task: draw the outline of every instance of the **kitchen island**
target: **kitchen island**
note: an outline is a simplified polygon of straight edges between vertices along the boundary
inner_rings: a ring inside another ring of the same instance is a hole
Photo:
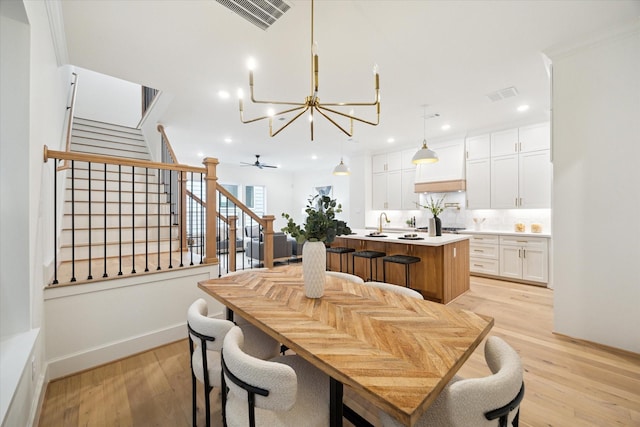
[[[411,233],[416,237],[404,237],[409,234],[383,231],[379,236],[372,230],[353,230],[354,234],[337,237],[331,246],[352,248],[358,251],[366,250],[383,252],[387,255],[407,255],[420,258],[420,262],[410,265],[410,287],[420,292],[426,299],[446,304],[465,292],[469,289],[469,235],[459,234],[447,234],[437,237],[429,237],[427,233]],[[386,263],[386,280],[383,280],[383,265],[382,258],[373,259],[373,276],[376,281],[384,281],[401,286],[405,286],[405,269],[403,265],[392,263]],[[366,279],[369,275],[369,259],[355,257],[355,272],[352,268],[352,254],[348,254],[348,262],[343,263],[343,270]],[[336,271],[340,270],[339,254],[328,253],[328,269]]]

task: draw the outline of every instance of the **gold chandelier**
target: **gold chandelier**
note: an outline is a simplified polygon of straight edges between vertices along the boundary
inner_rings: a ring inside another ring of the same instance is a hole
[[[247,124],[269,118],[269,135],[274,137],[306,112],[309,111],[311,140],[314,141],[314,112],[316,112],[337,127],[350,138],[353,134],[353,120],[375,126],[379,124],[380,114],[379,76],[377,66],[374,68],[375,86],[375,100],[369,103],[359,102],[321,103],[318,94],[318,76],[319,72],[318,63],[318,57],[314,40],[314,1],[311,0],[311,94],[305,97],[305,102],[267,101],[256,100],[254,94],[254,79],[253,70],[250,70],[249,79],[251,102],[258,104],[286,105],[294,107],[256,118],[245,120],[242,95],[239,100],[240,119],[242,123]],[[375,123],[355,116],[352,109],[348,114],[328,107],[367,107],[370,106],[376,107],[377,117]],[[290,120],[274,132],[273,127],[273,117],[284,115],[293,112],[298,112]],[[329,114],[345,117],[349,119],[350,127],[349,132],[335,121]]]

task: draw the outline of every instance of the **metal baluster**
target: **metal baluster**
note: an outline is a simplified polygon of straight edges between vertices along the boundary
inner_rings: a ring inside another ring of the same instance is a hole
[[[143,271],[148,272],[149,270],[148,257],[149,253],[149,249],[148,244],[149,240],[148,231],[148,216],[149,212],[148,211],[149,191],[148,172],[148,168],[145,168],[145,270]]]
[[[193,260],[193,240],[194,236],[193,231],[193,214],[194,204],[193,195],[194,197],[193,188],[193,172],[191,172],[191,186],[190,184],[191,190],[191,195],[189,199],[189,235],[191,236],[190,255],[190,265],[194,265]]]
[[[75,176],[74,178],[75,171],[74,160],[72,160],[71,163],[72,192],[71,198],[72,200],[72,249],[72,276],[70,282],[76,282],[75,273]]]
[[[123,275],[122,270],[122,212],[121,189],[122,180],[121,173],[121,165],[118,165],[118,214],[119,224],[118,228],[119,234],[119,270],[117,275],[119,276]]]
[[[91,271],[92,263],[92,230],[91,226],[92,212],[92,202],[91,195],[92,191],[91,184],[91,162],[88,162],[88,259],[88,275],[87,280],[91,280],[93,279]]]
[[[185,199],[184,201],[182,196],[184,193],[186,198],[186,193],[185,189],[186,185],[185,179],[188,176],[186,172],[179,171],[179,189],[178,193],[179,195],[177,198],[179,206],[178,210],[179,214],[179,222],[178,220],[179,231],[180,263],[179,267],[183,267],[183,237],[183,222],[186,219],[182,217],[183,210],[182,212],[183,203],[184,205],[186,201]]]
[[[105,162],[104,167],[104,207],[103,205],[104,211],[104,230],[103,228],[104,234],[104,269],[103,278],[108,278],[107,269],[107,165]]]
[[[200,237],[200,264],[203,264],[204,244],[204,226],[205,210],[204,212],[205,207],[202,205],[200,205],[200,230],[201,228]],[[200,173],[200,199],[204,204],[203,193],[203,175],[204,174]]]
[[[168,170],[169,174],[169,208],[170,212],[169,217],[170,221],[169,228],[169,264],[168,268],[171,269],[173,268],[172,263],[172,232],[173,222],[172,199],[172,170]]]
[[[135,232],[135,168],[136,167],[132,166],[132,176],[131,180],[132,184],[131,200],[132,206],[132,269],[131,274],[136,274],[135,265],[135,247],[136,243]]]
[[[161,243],[160,239],[161,235],[161,229],[160,206],[160,190],[162,177],[161,174],[161,170],[159,167],[158,171],[158,175],[157,198],[157,228],[158,226],[157,233],[157,270],[161,270],[161,262],[160,257],[161,247]]]
[[[54,279],[52,283],[54,285],[59,283],[57,276],[58,271],[57,264],[57,255],[58,251],[57,242],[57,166],[57,162],[54,162],[53,170],[54,172],[54,240],[53,238],[54,246]]]

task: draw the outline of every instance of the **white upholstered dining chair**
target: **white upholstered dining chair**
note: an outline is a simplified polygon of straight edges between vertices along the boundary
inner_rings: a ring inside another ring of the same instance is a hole
[[[247,354],[245,350],[245,338],[241,329],[235,326],[226,335],[222,352],[223,380],[223,389],[227,388],[229,392],[222,395],[223,415],[227,427],[253,427],[257,426],[280,427],[325,427],[329,425],[329,413],[330,409],[329,398],[329,377],[297,355],[280,356],[267,361],[261,360]]]
[[[363,284],[364,280],[358,276],[346,273],[334,271],[327,271],[324,273],[328,276],[330,276],[340,278],[354,283]]]
[[[519,416],[519,405],[524,395],[523,370],[520,358],[515,350],[500,338],[493,336],[488,338],[485,344],[485,359],[493,375],[481,378],[464,379],[458,376],[454,377],[415,425],[417,427],[435,426],[442,427],[495,427],[518,426]],[[397,427],[402,426],[393,418],[381,410],[379,414],[383,427]]]
[[[398,285],[381,282],[368,281],[368,282],[363,283],[367,286],[375,287],[381,289],[391,292],[404,295],[413,298],[420,299],[424,299],[423,295],[416,291],[412,289]]]
[[[221,370],[220,353],[225,335],[235,326],[233,322],[226,320],[207,317],[208,309],[206,301],[201,298],[190,305],[187,314],[187,322],[191,360],[192,382],[192,396],[193,426],[197,426],[196,419],[197,408],[196,403],[196,379],[204,384],[205,410],[206,427],[210,427],[210,399],[209,395],[212,389],[221,385]],[[274,340],[252,325],[248,324],[242,326],[247,338],[247,351],[254,356],[264,359],[269,359],[278,354],[279,344]]]

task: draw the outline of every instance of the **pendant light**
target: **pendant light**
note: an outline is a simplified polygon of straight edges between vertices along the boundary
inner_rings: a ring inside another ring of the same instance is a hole
[[[335,167],[333,171],[333,175],[340,176],[346,176],[350,175],[350,171],[347,165],[345,163],[344,165],[342,154],[343,148],[342,141],[341,143],[341,156],[340,163]]]
[[[426,106],[423,106],[424,115],[423,116],[423,142],[422,146],[415,154],[412,159],[412,164],[425,164],[438,162],[439,160],[437,153],[427,147],[426,136],[426,118],[427,120],[426,111]]]

